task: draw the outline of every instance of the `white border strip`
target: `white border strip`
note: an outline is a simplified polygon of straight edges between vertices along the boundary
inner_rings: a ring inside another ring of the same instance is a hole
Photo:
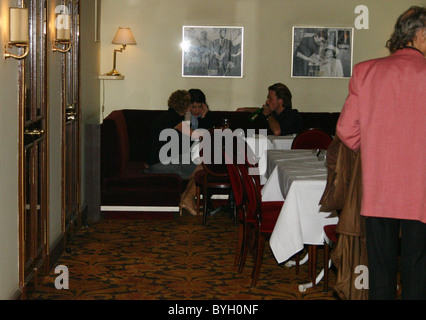
[[[179,207],[177,206],[162,207],[154,206],[101,206],[101,211],[109,211],[107,212],[115,211],[119,211],[140,212],[179,212]],[[214,195],[213,194],[212,199],[228,199],[228,195]]]
[[[179,211],[179,207],[164,207],[144,206],[101,206],[101,211],[126,211],[135,212],[140,211],[159,212],[177,212]]]

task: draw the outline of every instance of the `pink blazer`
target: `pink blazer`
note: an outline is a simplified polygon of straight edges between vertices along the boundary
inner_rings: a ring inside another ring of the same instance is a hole
[[[426,59],[422,53],[409,47],[398,51],[388,57],[366,61],[358,64],[354,67],[353,74],[349,84],[349,93],[338,121],[336,131],[340,139],[352,150],[361,150],[362,173],[363,185],[361,215],[368,216],[416,220],[426,223],[426,209],[425,205],[426,193]]]

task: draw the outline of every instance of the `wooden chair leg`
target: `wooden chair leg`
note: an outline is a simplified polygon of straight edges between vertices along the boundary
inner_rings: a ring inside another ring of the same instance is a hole
[[[238,271],[238,273],[242,273],[244,269],[246,260],[247,258],[247,254],[249,250],[250,244],[250,233],[249,226],[246,224],[244,224],[243,227],[243,242],[241,256],[240,263]]]
[[[324,247],[324,291],[327,292],[328,290],[328,284],[329,270],[328,266],[329,262],[329,248],[328,244],[325,244]]]
[[[243,223],[239,223],[238,226],[238,240],[236,253],[234,261],[234,266],[240,266],[241,262],[242,255],[244,243],[244,227]]]
[[[203,189],[203,214],[202,218],[203,220],[202,225],[205,226],[206,226],[207,214],[207,202],[208,196],[207,189],[205,186]]]
[[[315,287],[316,283],[316,266],[317,250],[317,246],[315,245],[309,245],[309,268],[310,266],[309,271],[310,277],[312,280],[313,287]]]
[[[297,253],[295,257],[296,263],[296,275],[299,275],[300,263],[300,253]]]
[[[256,257],[253,268],[252,277],[252,286],[255,286],[257,282],[261,268],[263,258],[265,242],[265,235],[260,232],[259,231],[259,235],[257,238],[256,253]]]
[[[197,207],[197,212],[199,216],[200,213],[200,188],[198,185],[196,188]]]

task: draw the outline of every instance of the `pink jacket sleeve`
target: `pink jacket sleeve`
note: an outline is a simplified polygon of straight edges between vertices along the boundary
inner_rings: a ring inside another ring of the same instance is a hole
[[[337,123],[336,132],[339,137],[346,146],[355,151],[357,151],[360,147],[360,131],[358,98],[357,83],[358,79],[356,66],[355,66],[353,74],[349,84],[349,93]]]

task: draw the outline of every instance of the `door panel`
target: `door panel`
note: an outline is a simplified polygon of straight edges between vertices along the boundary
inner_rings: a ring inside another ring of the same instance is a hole
[[[38,281],[37,277],[47,272],[47,204],[47,131],[46,120],[47,106],[46,99],[47,95],[46,44],[46,0],[23,0],[18,4],[29,9],[29,33],[30,50],[28,55],[20,65],[20,73],[19,87],[23,97],[20,101],[20,173],[22,188],[20,188],[20,202],[22,203],[20,215],[21,248],[20,253],[20,283],[24,298],[29,295]]]
[[[80,56],[79,39],[79,1],[65,1],[72,19],[71,41],[72,45],[70,51],[65,54],[65,65],[63,77],[63,82],[64,86],[63,91],[63,115],[63,165],[63,188],[64,192],[63,197],[64,223],[65,230],[67,234],[72,236],[72,228],[81,224],[79,188],[80,190],[80,141],[79,137],[80,133],[80,90],[79,67]]]

